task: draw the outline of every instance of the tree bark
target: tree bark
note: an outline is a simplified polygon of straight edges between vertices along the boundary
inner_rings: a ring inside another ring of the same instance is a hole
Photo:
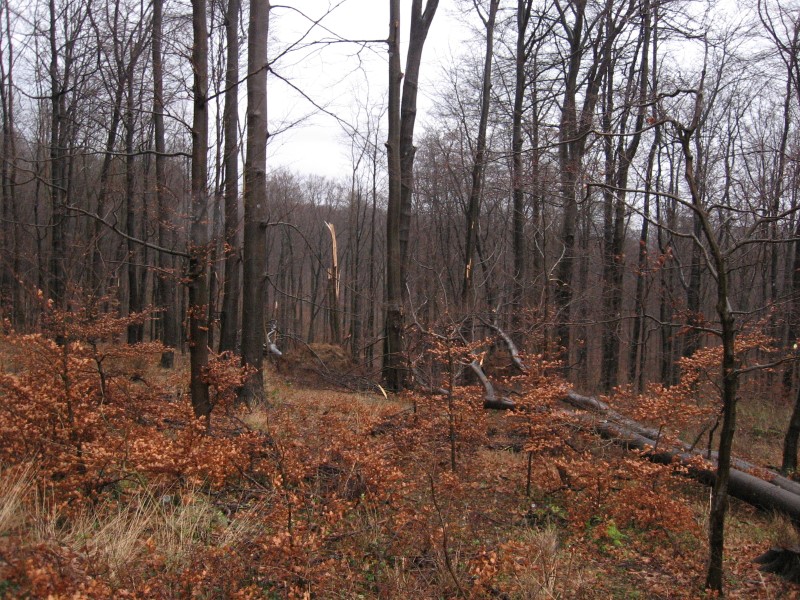
[[[524,172],[522,158],[523,137],[522,132],[522,121],[527,80],[525,68],[528,56],[526,40],[528,25],[530,21],[533,0],[518,0],[516,16],[517,30],[515,58],[515,84],[512,129],[512,158],[513,234],[512,239],[514,263],[512,298],[512,334],[520,340],[524,303],[526,257],[524,232],[525,224],[524,187]]]
[[[400,145],[400,89],[402,77],[400,61],[400,0],[390,0],[390,18],[388,44],[389,61],[388,108],[388,138],[387,143],[389,191],[387,215],[387,230],[386,239],[387,249],[385,330],[383,370],[384,378],[387,388],[392,391],[399,391],[403,389],[405,380],[402,357],[404,320],[402,285],[403,268],[401,238],[400,234],[402,203],[401,189],[402,179]]]
[[[624,418],[620,419],[602,403],[592,398],[586,398],[570,392],[564,400],[570,404],[584,410],[599,411],[604,418],[591,420],[592,427],[601,435],[629,448],[647,451],[646,455],[649,460],[663,464],[673,464],[676,460],[689,468],[689,475],[706,485],[716,486],[719,478],[718,469],[698,467],[696,460],[700,453],[687,452],[685,448],[665,447],[650,430]],[[765,510],[779,511],[787,515],[796,523],[800,523],[800,495],[791,486],[783,487],[767,481],[738,469],[730,469],[727,490],[729,495]]]
[[[58,308],[65,308],[65,249],[66,189],[63,123],[66,81],[62,83],[59,64],[59,44],[56,25],[57,19],[55,0],[49,0],[49,24],[50,62],[49,67],[51,103],[50,144],[50,195],[52,219],[51,249],[49,263],[49,286],[50,296]]]
[[[210,420],[211,408],[208,385],[204,373],[209,357],[207,324],[208,318],[208,283],[207,279],[208,229],[207,157],[208,145],[208,110],[207,105],[208,83],[208,42],[206,0],[192,0],[193,45],[192,50],[193,92],[192,155],[191,190],[191,221],[189,251],[190,255],[188,276],[189,299],[188,316],[189,320],[190,370],[191,399],[195,415]]]
[[[474,261],[478,238],[478,224],[485,166],[486,142],[486,133],[488,124],[491,84],[491,70],[493,58],[495,23],[500,0],[490,0],[488,15],[484,22],[486,33],[486,45],[484,59],[480,114],[476,145],[471,174],[471,184],[466,216],[465,257],[465,264],[462,283],[461,302],[463,310],[469,310],[469,297],[472,290],[475,268]]]
[[[414,184],[413,172],[416,149],[413,144],[413,139],[417,110],[417,99],[421,61],[424,45],[433,19],[438,7],[439,0],[427,0],[424,11],[422,9],[422,0],[413,0],[411,10],[409,45],[406,58],[406,70],[403,77],[402,98],[400,110],[400,137],[399,144],[401,177],[400,190],[400,225],[401,283],[404,293],[407,276],[408,248],[410,235],[412,195]]]
[[[227,52],[225,104],[223,117],[224,137],[224,161],[225,183],[224,195],[225,213],[225,259],[222,307],[220,321],[220,351],[235,351],[237,346],[240,316],[239,308],[240,296],[239,211],[238,183],[239,171],[238,152],[239,148],[238,131],[239,122],[238,115],[239,44],[238,29],[240,10],[240,0],[228,0],[228,4],[225,19]]]
[[[171,247],[174,243],[171,224],[172,216],[168,206],[166,195],[166,171],[163,87],[163,62],[162,47],[163,25],[163,0],[153,0],[153,32],[152,37],[153,85],[153,112],[155,156],[155,188],[158,217],[158,242],[161,247]],[[161,340],[166,347],[161,357],[161,367],[172,368],[174,364],[174,348],[179,344],[179,329],[177,321],[175,294],[175,282],[170,273],[174,266],[174,258],[164,253],[159,253],[158,263],[159,273],[156,283],[156,305],[161,309]]]
[[[268,135],[267,112],[267,74],[268,68],[267,47],[270,5],[268,0],[251,0],[250,9],[248,43],[247,119],[246,126],[247,131],[244,192],[243,300],[242,327],[242,363],[253,370],[241,391],[239,399],[249,404],[264,401],[263,355],[265,339],[264,312],[265,307],[267,248],[266,244],[267,198],[266,163],[266,146]]]
[[[386,303],[383,372],[385,382],[389,390],[400,391],[405,385],[405,372],[403,362],[403,330],[405,326],[403,303],[410,230],[415,150],[413,143],[419,75],[423,47],[433,18],[438,6],[438,0],[428,0],[423,12],[421,0],[413,0],[411,15],[409,45],[406,64],[407,71],[401,92],[403,77],[400,61],[400,6],[398,0],[390,0],[390,27],[388,41],[389,65],[388,116],[388,139],[386,144],[388,159],[389,191],[387,215],[387,240]]]
[[[651,31],[650,2],[645,0],[642,6],[642,19],[639,49],[641,56],[639,69],[638,90],[634,86],[636,80],[633,61],[627,79],[626,104],[623,108],[619,128],[620,134],[615,151],[611,152],[611,136],[606,137],[607,165],[607,181],[614,189],[605,189],[606,209],[605,213],[603,293],[604,313],[602,340],[601,376],[600,385],[605,392],[617,386],[620,363],[620,329],[625,265],[625,229],[626,191],[630,168],[639,146],[645,121],[649,75],[649,58]],[[614,67],[610,67],[607,79],[606,109],[604,117],[605,128],[610,134],[614,91],[612,84]],[[638,105],[632,125],[632,131],[626,131],[634,104]],[[612,30],[613,26],[609,17],[608,29]]]
[[[585,87],[580,113],[577,107],[582,62],[588,46],[585,37],[586,0],[577,0],[571,3],[575,21],[571,25],[567,22],[563,12],[560,20],[569,44],[567,68],[565,74],[564,91],[559,128],[559,152],[560,191],[563,207],[561,229],[562,256],[555,270],[555,288],[553,296],[556,310],[556,339],[561,347],[565,374],[569,372],[570,338],[570,318],[572,307],[574,266],[576,261],[575,244],[578,218],[577,187],[586,146],[586,137],[591,129],[594,110],[603,76],[608,67],[612,34],[600,25],[593,60],[583,80]]]

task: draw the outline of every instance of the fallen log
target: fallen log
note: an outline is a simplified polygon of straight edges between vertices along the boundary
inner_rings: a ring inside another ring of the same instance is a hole
[[[495,324],[482,319],[481,320],[484,324],[491,329],[496,332],[499,337],[503,340],[506,345],[513,364],[514,364],[521,373],[528,373],[529,371],[528,367],[524,364],[519,354],[518,348],[509,335]]]
[[[506,397],[498,397],[493,386],[484,372],[480,364],[477,360],[473,360],[469,365],[483,386],[485,391],[484,408],[488,409],[503,410],[510,410],[516,407],[514,401]]]
[[[659,446],[654,438],[643,435],[622,422],[607,419],[591,419],[591,425],[599,435],[629,449],[642,450],[648,459],[659,464],[671,464],[678,463],[686,467],[688,475],[706,485],[712,486],[716,479],[716,472],[713,465],[703,466],[697,460],[703,456],[695,452],[688,452],[683,448]],[[784,513],[796,523],[800,525],[800,495],[779,487],[775,484],[735,468],[730,468],[729,491],[730,495],[759,508]],[[610,416],[598,407],[603,406],[622,421],[636,423],[611,410],[603,403],[595,399],[583,397],[571,392],[565,400],[572,405],[599,412],[605,416]],[[638,425],[639,430],[649,429]]]
[[[571,390],[564,398],[565,402],[577,408],[601,414],[606,418],[628,428],[638,434],[656,441],[655,447],[662,443],[661,432],[656,429],[645,426],[613,410],[606,404],[595,398],[580,395]],[[741,471],[748,472],[757,472],[765,474],[761,478],[787,491],[800,496],[800,484],[774,471],[737,458],[732,458],[731,466]],[[687,444],[671,440],[672,445],[677,445],[682,451],[693,454],[701,455],[715,465],[717,460],[717,452],[713,450],[710,454],[697,452]]]

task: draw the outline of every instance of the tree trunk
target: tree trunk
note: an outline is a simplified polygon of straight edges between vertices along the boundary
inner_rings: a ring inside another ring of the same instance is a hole
[[[143,262],[140,251],[140,246],[131,240],[140,237],[136,225],[137,210],[135,199],[135,165],[134,144],[135,124],[133,78],[134,60],[131,56],[131,63],[128,68],[127,87],[127,103],[125,119],[125,149],[126,153],[125,166],[125,185],[126,231],[128,238],[126,242],[126,254],[128,285],[128,313],[141,312],[144,305],[143,290],[140,285],[140,274]],[[127,330],[127,343],[132,344],[142,342],[144,333],[144,322],[129,323]],[[142,218],[142,222],[146,224],[146,218]]]
[[[239,213],[238,180],[239,174],[238,151],[239,147],[238,134],[238,89],[239,67],[239,44],[238,29],[240,9],[240,0],[229,0],[225,18],[227,51],[225,103],[223,120],[224,134],[224,161],[225,183],[224,197],[225,209],[225,259],[222,307],[220,321],[220,351],[235,351],[237,346],[240,316],[239,309],[240,294]]]
[[[528,54],[526,50],[526,35],[532,7],[532,0],[518,0],[516,17],[517,27],[515,62],[515,85],[512,130],[512,160],[513,232],[512,241],[514,262],[512,298],[512,335],[517,336],[517,341],[521,341],[521,334],[525,284],[525,240],[524,236],[525,220],[524,191],[524,172],[522,158],[523,137],[522,132],[522,120],[527,79],[525,70]]]
[[[189,304],[188,308],[191,382],[191,399],[195,415],[210,420],[211,408],[208,383],[203,376],[209,357],[207,324],[208,318],[208,284],[207,280],[208,256],[208,204],[207,181],[208,123],[207,95],[208,91],[208,45],[206,4],[205,0],[192,0],[193,45],[192,50],[193,88],[192,159],[191,186],[191,221],[189,251]]]
[[[401,177],[400,190],[400,237],[401,271],[401,293],[405,294],[406,272],[411,220],[411,203],[414,184],[413,172],[416,149],[413,144],[413,138],[417,109],[417,98],[422,54],[426,38],[437,9],[439,0],[428,0],[423,13],[421,0],[413,0],[411,11],[409,42],[406,60],[406,71],[404,75],[400,113],[400,134],[399,144]]]
[[[405,380],[402,357],[404,320],[402,285],[403,266],[400,229],[402,205],[401,186],[402,179],[400,145],[400,90],[402,75],[400,61],[400,0],[390,0],[390,19],[388,43],[389,60],[388,113],[388,138],[387,143],[389,191],[387,214],[387,234],[386,304],[383,373],[387,388],[392,391],[399,391],[403,389]]]
[[[266,285],[267,247],[266,231],[267,211],[266,146],[268,136],[267,115],[267,47],[270,5],[268,0],[251,0],[248,36],[247,127],[244,194],[243,300],[242,325],[242,356],[243,364],[253,369],[240,393],[240,400],[250,404],[264,401],[263,354],[265,339],[264,311]]]
[[[400,6],[398,0],[390,0],[390,27],[388,41],[389,63],[388,116],[389,127],[387,144],[389,189],[387,216],[387,238],[386,303],[383,372],[386,385],[391,391],[400,391],[405,386],[405,374],[403,362],[403,331],[405,324],[403,304],[411,215],[411,202],[413,187],[413,168],[415,153],[413,138],[416,115],[416,103],[422,52],[429,28],[438,6],[438,0],[428,0],[423,12],[421,0],[413,0],[412,5],[409,43],[406,65],[407,72],[403,83],[401,104],[401,84],[403,77],[400,61]]]
[[[634,87],[636,82],[635,59],[632,63],[627,77],[626,104],[623,108],[619,128],[620,135],[613,156],[607,156],[607,180],[614,189],[606,189],[606,221],[604,235],[604,263],[603,292],[604,311],[602,343],[601,387],[605,392],[617,386],[620,363],[621,316],[625,263],[625,230],[626,192],[630,168],[639,146],[645,121],[649,75],[649,58],[651,31],[650,1],[645,0],[642,7],[641,41],[638,48],[641,54],[639,70],[638,89]],[[607,77],[607,109],[604,115],[606,129],[610,134],[613,103],[613,65]],[[632,132],[627,130],[634,104],[638,105],[632,125]],[[607,154],[611,153],[611,136],[606,138]],[[613,27],[609,19],[608,30]]]
[[[50,195],[52,218],[51,249],[49,263],[49,286],[50,296],[58,308],[65,308],[65,250],[65,221],[66,217],[65,200],[66,187],[64,150],[62,146],[64,136],[62,132],[66,81],[63,85],[60,79],[59,56],[59,42],[57,38],[55,0],[49,0],[49,22],[50,63],[49,67],[51,103],[50,146]]]
[[[644,450],[648,459],[661,464],[673,464],[677,462],[689,467],[688,474],[706,485],[715,486],[719,475],[714,469],[698,467],[697,462],[698,453],[689,452],[683,447],[665,447],[658,438],[657,432],[653,432],[608,410],[607,406],[597,400],[569,393],[564,401],[581,409],[601,412],[602,419],[591,419],[592,426],[599,434],[631,449]],[[728,484],[728,494],[764,510],[783,512],[796,523],[800,523],[800,495],[795,482],[787,480],[785,485],[777,485],[750,474],[740,469],[731,469]],[[754,466],[743,462],[742,469],[752,468]]]
[[[153,110],[155,157],[155,188],[158,217],[158,242],[161,247],[170,247],[175,244],[171,224],[172,216],[168,206],[166,194],[166,170],[163,89],[163,65],[162,46],[163,24],[163,0],[153,0],[153,32],[152,36],[153,84]],[[160,253],[158,259],[159,273],[156,282],[156,304],[161,311],[161,326],[160,337],[166,348],[161,357],[161,367],[172,368],[174,364],[174,348],[179,344],[179,331],[176,307],[175,290],[176,283],[169,273],[174,266],[174,258],[165,253]]]
[[[495,22],[500,0],[490,0],[488,16],[484,21],[486,32],[486,46],[484,59],[480,115],[476,146],[471,175],[471,185],[466,214],[465,261],[463,274],[461,298],[462,309],[469,312],[469,299],[472,289],[475,268],[474,261],[478,239],[478,223],[480,212],[480,206],[485,165],[486,141],[486,132],[488,124],[491,84],[491,71],[493,56]]]
[[[791,474],[797,471],[798,440],[800,439],[800,387],[798,387],[795,402],[787,432],[784,439],[781,471],[785,474]]]
[[[559,128],[559,155],[560,193],[563,207],[561,229],[562,256],[555,270],[555,288],[553,296],[556,310],[556,340],[561,347],[565,374],[569,373],[570,337],[570,315],[572,310],[574,265],[576,260],[575,248],[576,228],[578,218],[577,187],[586,146],[586,137],[591,128],[593,116],[603,75],[610,59],[611,32],[605,32],[605,41],[599,39],[593,46],[597,49],[584,79],[585,89],[582,108],[578,111],[577,104],[582,68],[583,57],[587,50],[584,35],[586,0],[578,0],[574,5],[574,21],[571,26],[563,20],[564,33],[569,41],[569,57],[565,74],[564,91]]]

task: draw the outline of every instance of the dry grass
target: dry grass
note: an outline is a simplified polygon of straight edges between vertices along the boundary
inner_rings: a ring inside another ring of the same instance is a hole
[[[68,548],[91,561],[95,570],[116,585],[124,585],[143,558],[157,555],[167,571],[176,572],[188,567],[196,550],[207,546],[232,547],[253,534],[256,524],[247,518],[231,521],[199,491],[184,490],[178,499],[165,495],[157,496],[147,489],[131,496],[123,503],[111,501],[75,514],[64,514],[34,488],[29,480],[17,478],[12,484],[3,487],[10,492],[0,498],[0,518],[4,519],[3,534],[15,527],[17,535],[31,543]]]
[[[587,570],[580,557],[563,544],[563,535],[553,524],[540,529],[531,529],[521,536],[520,541],[529,551],[528,559],[530,566],[516,576],[519,600],[542,600],[585,597],[590,593],[589,580],[586,575]]]
[[[29,463],[11,471],[5,470],[0,477],[0,536],[8,535],[13,530],[25,523],[26,517],[25,502],[30,496],[34,486],[34,468]]]

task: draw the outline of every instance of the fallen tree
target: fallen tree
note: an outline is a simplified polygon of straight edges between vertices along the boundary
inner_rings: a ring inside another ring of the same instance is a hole
[[[610,409],[606,404],[596,399],[569,392],[562,400],[574,407],[592,412],[600,417],[588,418],[587,421],[599,435],[627,448],[641,450],[649,460],[662,464],[680,464],[686,468],[688,475],[711,487],[717,478],[715,465],[698,452],[690,451],[685,444],[678,442],[665,443],[654,429],[646,427]],[[769,481],[738,468],[730,468],[729,495],[762,509],[784,513],[796,523],[800,525],[800,485],[777,474],[742,461],[735,461],[735,467],[745,466],[770,476]]]

